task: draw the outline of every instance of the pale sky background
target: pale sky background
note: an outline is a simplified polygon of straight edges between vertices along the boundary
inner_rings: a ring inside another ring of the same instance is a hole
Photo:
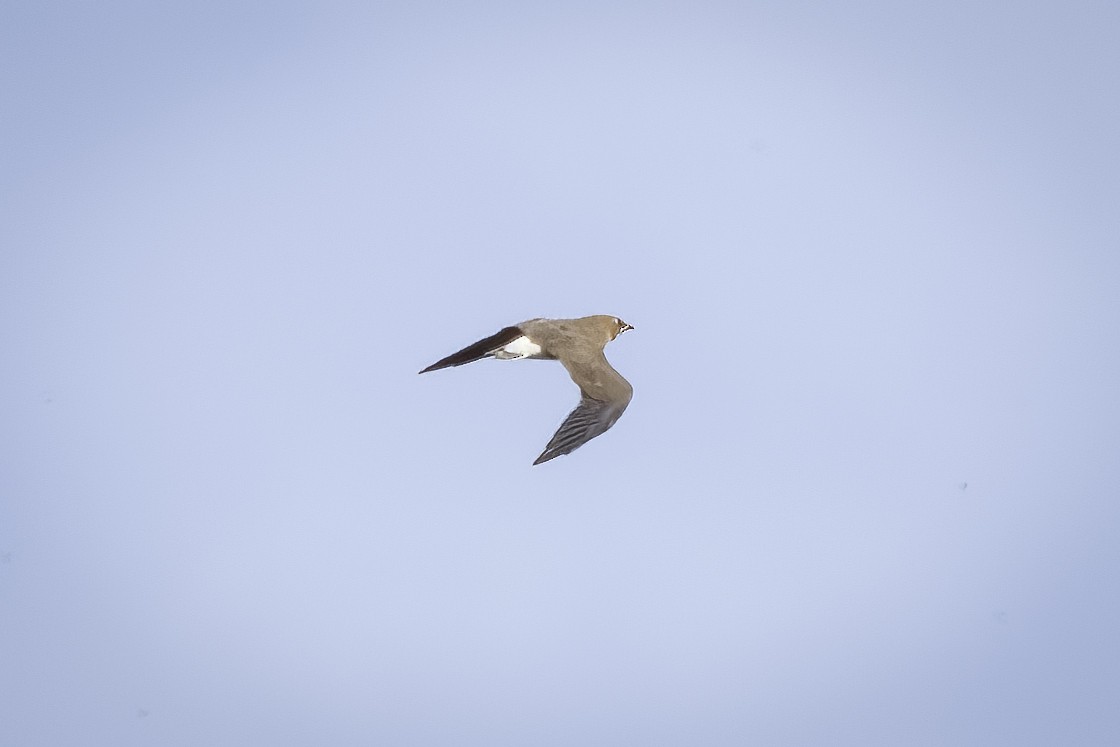
[[[1120,11],[1115,2],[947,3],[293,3],[5,2],[0,20],[0,744],[16,746],[430,745],[1097,746],[1120,744]],[[637,395],[615,428],[571,456],[529,466],[579,396],[559,364],[490,361],[418,377],[421,366],[527,317],[616,314],[636,326],[607,350]]]

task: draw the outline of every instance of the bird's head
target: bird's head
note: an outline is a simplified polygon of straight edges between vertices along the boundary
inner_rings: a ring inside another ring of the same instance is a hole
[[[633,329],[635,328],[633,326],[616,317],[611,317],[610,334],[610,339],[613,340],[626,331]]]

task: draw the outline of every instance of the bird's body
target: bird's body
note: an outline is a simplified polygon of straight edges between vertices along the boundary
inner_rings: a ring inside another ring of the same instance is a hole
[[[420,373],[466,364],[487,357],[509,360],[521,358],[559,360],[582,392],[580,403],[569,415],[534,464],[539,464],[570,452],[609,429],[624,412],[632,397],[633,388],[608,362],[603,351],[605,346],[623,332],[633,328],[616,317],[597,315],[575,319],[532,319],[504,329],[449,356],[424,369]]]

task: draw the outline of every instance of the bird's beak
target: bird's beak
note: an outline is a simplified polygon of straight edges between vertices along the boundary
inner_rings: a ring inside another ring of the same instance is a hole
[[[628,323],[624,323],[621,329],[620,330],[620,334],[623,332],[634,329],[634,327]]]

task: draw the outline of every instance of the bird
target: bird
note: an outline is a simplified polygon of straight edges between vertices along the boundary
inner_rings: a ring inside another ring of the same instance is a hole
[[[582,393],[579,403],[566,418],[533,464],[538,465],[571,452],[610,429],[624,413],[633,396],[633,387],[607,362],[604,347],[622,333],[635,328],[614,315],[595,315],[574,319],[535,318],[507,327],[444,358],[421,370],[420,374],[462,365],[490,357],[500,360],[534,359],[559,360]]]

